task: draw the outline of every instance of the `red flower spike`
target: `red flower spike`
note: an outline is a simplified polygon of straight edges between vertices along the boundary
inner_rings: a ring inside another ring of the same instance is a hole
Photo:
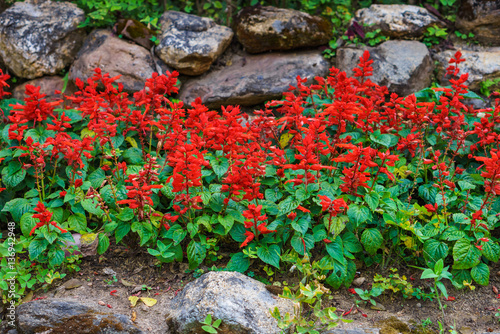
[[[38,203],[34,210],[39,213],[33,215],[32,217],[40,220],[31,230],[29,235],[31,236],[35,231],[35,230],[44,226],[47,226],[47,231],[48,229],[50,224],[51,225],[55,227],[61,231],[61,233],[67,233],[67,231],[58,226],[55,221],[50,221],[52,217],[52,213],[47,210],[42,202],[38,202]]]

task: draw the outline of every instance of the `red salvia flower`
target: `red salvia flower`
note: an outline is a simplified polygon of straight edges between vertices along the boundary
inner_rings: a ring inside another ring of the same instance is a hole
[[[52,215],[52,213],[47,210],[42,202],[38,202],[38,203],[34,210],[39,213],[33,215],[32,217],[35,218],[39,219],[39,222],[34,226],[30,232],[30,237],[35,231],[35,230],[44,226],[47,226],[47,231],[49,231],[49,225],[52,225],[61,231],[61,233],[66,233],[67,231],[58,226],[55,221],[51,221]]]

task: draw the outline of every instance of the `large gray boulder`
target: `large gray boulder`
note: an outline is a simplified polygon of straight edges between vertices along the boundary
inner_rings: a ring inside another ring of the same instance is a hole
[[[420,37],[423,33],[427,31],[427,28],[435,24],[440,26],[444,25],[436,16],[432,14],[426,9],[421,7],[410,5],[372,5],[369,7],[358,10],[355,14],[355,20],[362,25],[366,25],[365,29],[368,31],[373,31],[380,28],[382,34],[389,37],[402,39]]]
[[[98,310],[76,302],[60,299],[44,299],[25,303],[17,307],[16,312],[16,327],[19,334],[46,333],[83,333],[128,334],[142,334],[144,332],[137,328],[127,316],[102,312]]]
[[[468,79],[466,83],[472,91],[480,91],[481,83],[487,80],[500,79],[500,50],[493,51],[470,51],[462,50],[462,57],[466,61],[459,64],[460,74],[469,73]],[[446,69],[449,65],[449,61],[454,55],[456,51],[447,50],[436,54],[434,58],[438,63],[438,80],[441,85],[450,85],[449,81],[450,77],[446,75]]]
[[[79,9],[76,4],[67,2],[52,2],[48,1],[40,4],[34,4],[26,2],[17,2],[0,15],[0,56],[9,69],[18,77],[31,79],[47,75],[55,75],[71,63],[82,44],[85,37],[84,29],[78,29],[78,25],[85,20],[84,11]]]
[[[73,81],[78,78],[84,81],[93,76],[95,68],[100,68],[103,73],[109,73],[111,77],[122,75],[116,82],[122,83],[125,91],[131,92],[135,92],[143,89],[146,79],[150,78],[153,72],[159,72],[172,71],[168,67],[159,60],[154,58],[149,50],[139,45],[119,38],[115,36],[110,32],[106,30],[94,30],[86,39],[84,44],[70,70],[69,75],[70,80]]]
[[[270,310],[278,307],[283,315],[287,312],[293,314],[294,305],[291,301],[274,296],[266,289],[264,284],[239,273],[235,272],[208,272],[186,286],[172,301],[167,318],[167,322],[172,333],[203,333],[201,321],[209,314],[215,319],[222,319],[219,333],[245,334],[250,333],[259,334],[264,333],[269,334],[280,333],[276,320],[270,316]]]
[[[493,45],[500,46],[500,0],[461,0],[457,14],[456,20],[456,24],[458,28],[469,32],[473,32],[475,36],[474,38],[484,43]]]
[[[207,71],[211,65],[226,49],[229,45],[234,34],[230,28],[218,25],[211,19],[188,14],[174,11],[167,11],[162,16],[160,21],[161,27],[161,33],[159,37],[160,42],[156,49],[156,54],[168,65],[174,68],[183,74],[190,75],[199,75]]]
[[[200,97],[205,105],[210,108],[218,108],[222,105],[233,105],[252,106],[268,100],[281,98],[282,94],[287,91],[290,85],[296,85],[296,77],[308,78],[310,84],[315,76],[326,76],[330,65],[322,56],[320,51],[303,51],[292,53],[274,53],[259,55],[233,55],[229,62],[231,65],[209,72],[201,77],[185,82],[179,94],[179,98],[188,104]]]
[[[353,73],[352,69],[358,65],[359,61],[365,50],[369,50],[371,57],[374,61],[372,65],[373,69],[373,74],[370,78],[374,83],[387,86],[390,92],[394,92],[401,96],[405,96],[421,90],[430,85],[433,71],[433,63],[428,50],[424,44],[416,41],[386,41],[377,47],[349,48],[342,48],[338,50],[336,67],[345,72],[351,77]]]
[[[237,24],[236,29],[236,34],[239,41],[248,53],[258,53],[271,50],[289,50],[304,47],[312,47],[327,44],[332,37],[332,28],[330,22],[324,18],[317,16],[313,16],[306,13],[291,9],[279,8],[268,6],[263,7],[248,7],[241,10],[238,14],[236,20]]]

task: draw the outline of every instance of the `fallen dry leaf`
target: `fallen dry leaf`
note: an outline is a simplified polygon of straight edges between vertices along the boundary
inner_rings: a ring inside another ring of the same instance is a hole
[[[492,289],[495,294],[498,295],[499,293],[498,289],[494,286],[492,286]]]
[[[149,307],[154,306],[157,302],[157,300],[153,298],[140,297],[140,300]]]
[[[132,312],[132,317],[131,318],[132,322],[135,322],[137,317],[137,315],[135,311]]]
[[[125,279],[121,279],[121,283],[125,286],[129,287],[134,286],[136,286],[136,284],[126,280]]]
[[[131,296],[128,298],[131,303],[131,307],[135,307],[139,299],[139,297],[135,296]]]

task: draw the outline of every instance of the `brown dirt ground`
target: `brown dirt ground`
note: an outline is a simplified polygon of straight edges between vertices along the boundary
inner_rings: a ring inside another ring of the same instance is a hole
[[[101,301],[112,306],[109,311],[105,305],[101,307],[106,311],[128,315],[132,318],[136,315],[136,324],[146,332],[155,333],[168,333],[164,318],[169,303],[178,291],[195,278],[192,271],[188,271],[188,265],[184,263],[172,263],[159,266],[155,259],[143,250],[133,252],[122,246],[113,246],[103,255],[83,258],[79,265],[81,269],[78,273],[71,273],[47,289],[39,288],[29,299],[40,297],[53,297],[74,299],[95,306]],[[436,301],[426,301],[402,298],[400,294],[386,293],[375,299],[385,307],[386,311],[378,311],[370,309],[369,305],[361,305],[359,309],[368,316],[364,317],[355,309],[344,318],[353,320],[353,323],[341,324],[341,328],[383,328],[380,334],[405,333],[438,333],[438,321],[441,321],[441,314]],[[451,285],[447,285],[450,296],[456,297],[456,301],[446,301],[446,324],[453,326],[463,334],[493,332],[500,332],[500,322],[495,316],[496,311],[500,306],[500,301],[492,290],[493,285],[500,288],[500,264],[492,264],[491,269],[490,285],[486,286],[476,286],[474,291],[454,289]],[[332,291],[332,299],[327,299],[323,306],[335,306],[339,315],[348,310],[355,304],[356,298],[345,287],[337,291]],[[140,303],[132,309],[127,298],[139,290],[141,286],[146,286],[138,296],[156,298],[159,302],[151,308]],[[420,270],[411,268],[399,267],[399,275],[405,275],[414,286],[430,287],[430,282],[419,280]],[[367,278],[360,288],[369,289],[376,273],[386,276],[391,272],[382,272],[379,268],[373,267],[360,269],[357,276]],[[298,284],[299,279],[297,273],[291,274],[287,269],[272,276],[274,282],[286,282],[290,285]],[[251,266],[256,278],[268,277],[261,264],[257,262]],[[77,288],[67,290],[61,285],[73,278],[81,281],[82,285]],[[215,265],[222,268],[229,259],[229,253],[221,253],[226,255]],[[104,268],[110,268],[116,272],[116,279],[104,273]],[[421,323],[428,318],[433,322],[422,331]],[[133,284],[135,286],[127,286],[122,283],[121,279]],[[117,290],[116,296],[109,295],[112,290]]]

